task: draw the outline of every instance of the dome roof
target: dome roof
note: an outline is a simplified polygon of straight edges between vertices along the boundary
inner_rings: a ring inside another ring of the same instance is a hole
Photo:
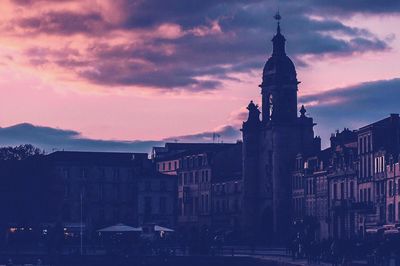
[[[272,84],[281,84],[283,83],[288,84],[292,84],[297,83],[297,76],[294,64],[291,60],[286,54],[285,49],[285,45],[286,39],[281,33],[279,21],[278,19],[277,31],[276,35],[272,38],[273,45],[273,49],[272,56],[268,60],[265,65],[263,71],[263,80],[261,86]]]
[[[274,55],[269,58],[264,67],[263,72],[263,85],[267,85],[273,83],[279,82],[281,81],[287,83],[297,83],[297,76],[294,64],[290,58],[286,55]]]

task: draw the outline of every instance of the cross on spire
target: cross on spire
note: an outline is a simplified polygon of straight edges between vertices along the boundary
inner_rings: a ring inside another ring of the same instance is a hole
[[[274,18],[277,22],[277,33],[280,34],[280,21],[282,18],[279,12],[279,9],[274,16]]]

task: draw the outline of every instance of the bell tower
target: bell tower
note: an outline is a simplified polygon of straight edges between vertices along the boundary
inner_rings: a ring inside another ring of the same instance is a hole
[[[292,213],[292,172],[294,168],[296,155],[300,153],[309,155],[314,149],[314,133],[313,128],[314,124],[312,118],[306,117],[304,108],[300,111],[301,117],[297,113],[297,99],[298,83],[296,69],[291,59],[287,56],[285,46],[286,40],[281,31],[280,23],[281,17],[278,12],[274,17],[277,22],[276,32],[272,39],[273,49],[270,57],[265,64],[263,71],[261,86],[262,104],[261,108],[262,120],[258,119],[260,112],[255,104],[251,102],[248,107],[249,113],[248,119],[242,126],[243,140],[243,227],[251,233],[252,238],[264,241],[282,241],[288,233],[288,229],[291,225]]]
[[[286,55],[285,46],[286,38],[281,34],[280,23],[281,17],[278,12],[274,17],[277,22],[277,30],[275,35],[272,40],[273,46],[272,54],[264,66],[262,82],[259,86],[261,88],[262,100],[262,119],[264,123],[286,123],[295,122],[297,115],[297,84],[298,84],[296,71],[293,63],[290,58]]]

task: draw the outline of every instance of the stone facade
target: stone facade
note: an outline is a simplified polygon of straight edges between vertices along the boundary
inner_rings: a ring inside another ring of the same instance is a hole
[[[317,229],[325,228],[327,223],[329,229],[327,234],[317,230],[315,236],[320,239],[328,237],[341,238],[352,238],[360,236],[365,236],[368,232],[391,225],[392,227],[400,221],[399,174],[400,120],[398,115],[393,115],[354,131],[346,129],[331,136],[331,146],[314,156],[297,156],[296,170],[292,172],[292,190],[294,211],[293,216],[295,222],[311,216],[318,222]],[[318,210],[325,208],[329,211],[325,222]],[[328,204],[321,204],[322,208],[318,207],[324,200],[324,190]],[[319,189],[321,197],[317,196]]]
[[[157,147],[153,160],[157,166],[158,171],[171,174],[174,170],[178,180],[177,193],[177,220],[179,229],[183,232],[191,232],[209,229],[214,231],[220,228],[227,230],[239,225],[238,218],[240,210],[240,206],[241,194],[236,189],[240,190],[242,184],[241,179],[242,174],[241,155],[242,144],[240,142],[236,144],[204,143],[167,143],[163,149]],[[225,222],[229,223],[221,226]]]

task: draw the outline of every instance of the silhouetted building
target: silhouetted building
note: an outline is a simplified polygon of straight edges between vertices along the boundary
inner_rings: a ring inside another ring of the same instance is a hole
[[[151,175],[138,179],[138,225],[149,224],[153,224],[161,225],[175,229],[177,217],[177,177],[156,172],[153,172]]]
[[[331,151],[330,147],[312,156],[304,157],[300,154],[297,155],[296,160],[296,167],[292,174],[292,195],[293,217],[293,222],[297,231],[308,238],[317,238],[319,239],[328,238],[329,234],[328,217],[329,219],[329,195],[328,172],[325,166],[328,164],[329,156]]]
[[[301,108],[299,118],[297,114],[297,93],[299,81],[297,80],[295,66],[285,52],[285,38],[281,33],[278,21],[277,34],[272,38],[273,46],[272,56],[266,62],[263,72],[262,82],[260,86],[262,97],[262,119],[259,118],[260,112],[257,106],[251,101],[247,108],[249,111],[248,120],[243,123],[243,184],[244,188],[243,201],[243,225],[246,231],[253,233],[251,237],[270,238],[274,234],[280,238],[287,234],[291,225],[292,211],[292,201],[291,190],[292,172],[295,168],[295,160],[298,153],[307,155],[317,152],[320,148],[320,140],[314,138],[313,126],[315,125],[312,118],[307,117],[305,107]]]
[[[221,220],[230,221],[237,226],[237,221],[233,218],[240,210],[228,212],[227,204],[231,204],[233,209],[236,200],[241,194],[223,193],[214,189],[221,189],[224,182],[233,183],[233,189],[235,189],[235,182],[240,183],[242,167],[241,162],[241,143],[233,144],[209,143],[167,143],[163,149],[156,147],[153,150],[153,159],[159,172],[166,173],[175,172],[178,178],[178,184],[177,195],[178,199],[177,212],[177,219],[180,229],[187,232],[197,231],[207,229],[215,229],[216,225],[214,223]],[[214,219],[216,213],[219,219]],[[214,200],[214,196],[218,197],[218,200]],[[225,225],[225,229],[230,226]]]
[[[16,230],[21,229],[31,233],[33,227],[36,231],[43,223],[55,222],[58,218],[59,205],[62,200],[62,188],[50,173],[49,168],[42,156],[20,160],[12,160],[0,161],[0,228],[1,232],[0,237],[0,245],[4,238],[4,233],[9,234],[11,229]]]
[[[357,202],[357,168],[358,164],[357,155],[357,133],[348,129],[344,129],[342,132],[338,132],[331,137],[331,151],[329,165],[327,165],[328,173],[329,190],[330,214],[329,220],[330,222],[330,236],[337,238],[353,238],[356,233],[356,223],[357,213],[360,209],[360,205]]]
[[[212,185],[211,197],[212,199],[211,207],[212,211],[212,227],[218,232],[228,232],[237,236],[241,234],[241,228],[242,194],[243,185],[242,180],[242,145],[239,143],[233,147],[224,151],[218,153],[214,156],[212,169],[213,173],[211,181]]]
[[[165,175],[156,172],[152,163],[145,153],[82,152],[63,152],[50,153],[46,159],[52,172],[53,178],[62,183],[63,190],[63,198],[60,208],[60,219],[66,227],[80,225],[82,220],[84,228],[89,231],[113,224],[120,223],[139,225],[145,222],[156,222],[166,226],[174,226],[176,180],[175,176]]]

